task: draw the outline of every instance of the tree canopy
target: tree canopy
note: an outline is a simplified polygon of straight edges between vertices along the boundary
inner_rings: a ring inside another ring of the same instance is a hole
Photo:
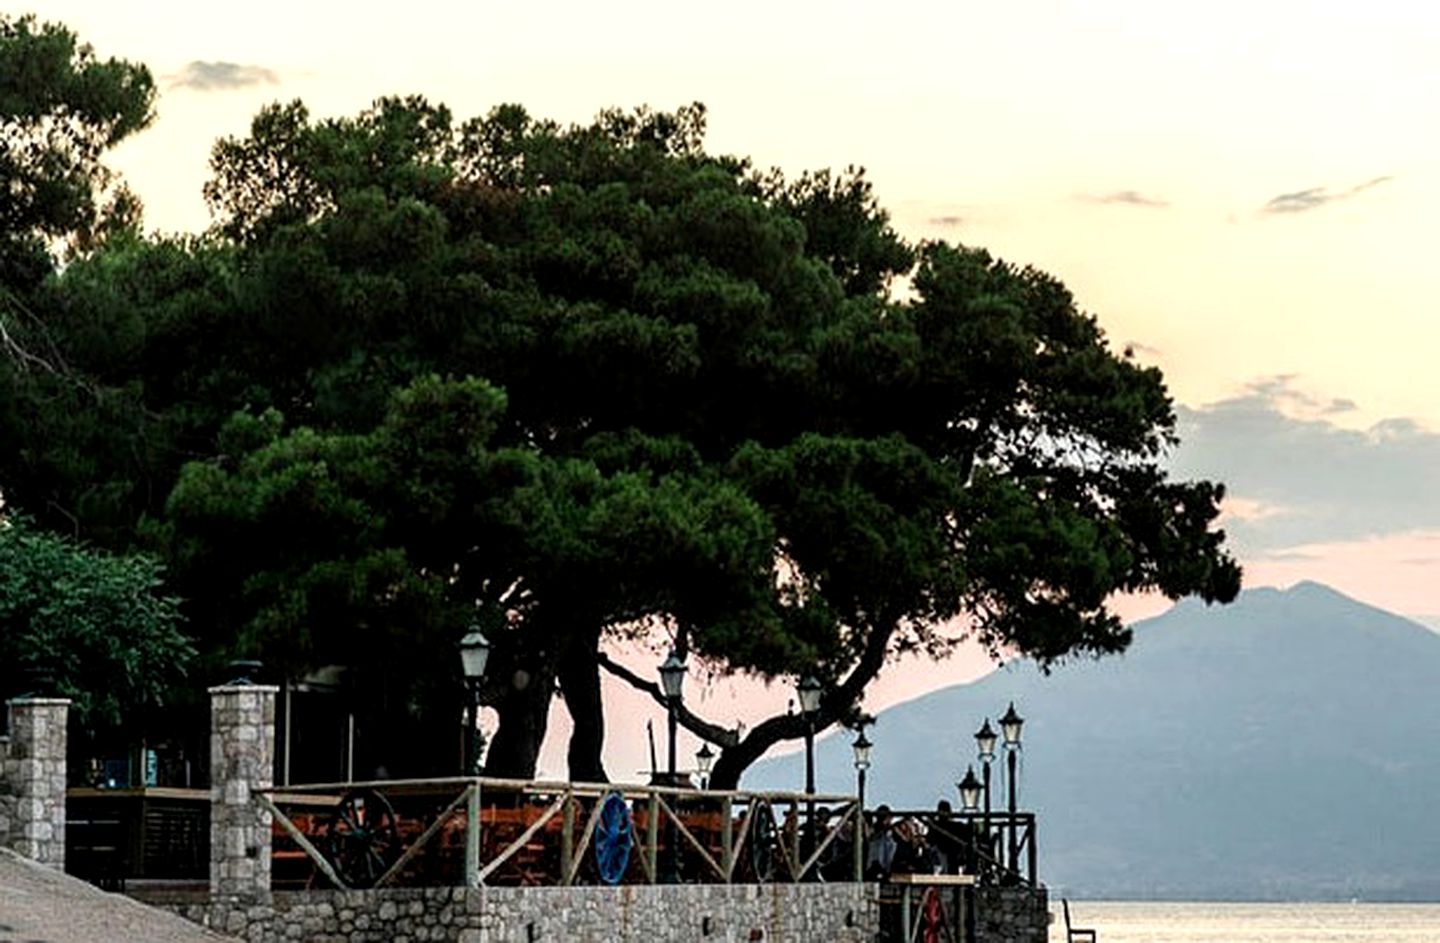
[[[15,17],[0,14],[0,179],[6,183],[0,190],[0,279],[7,287],[32,285],[48,271],[49,248],[58,240],[73,239],[83,244],[93,241],[103,228],[132,222],[139,206],[128,191],[110,189],[114,178],[99,161],[103,152],[150,123],[155,89],[146,67],[115,59],[101,60],[68,29],[55,23],[38,23],[33,16]]]
[[[375,721],[415,748],[406,768],[442,767],[413,717],[454,711],[460,692],[452,646],[469,624],[482,624],[496,648],[484,696],[502,718],[486,767],[494,774],[529,776],[557,687],[575,720],[571,776],[602,779],[600,671],[659,693],[605,656],[607,638],[665,633],[679,650],[720,670],[772,677],[811,670],[826,684],[820,723],[846,720],[889,656],[915,647],[942,657],[959,627],[991,647],[1053,660],[1123,650],[1130,634],[1104,606],[1114,592],[1151,591],[1228,601],[1240,573],[1215,530],[1220,485],[1170,480],[1162,466],[1175,418],[1159,372],[1116,353],[1059,280],[969,247],[901,240],[859,169],[789,179],[704,150],[705,109],[605,111],[590,124],[562,127],[509,105],[457,125],[447,109],[413,98],[383,100],[356,117],[314,121],[300,102],[263,109],[247,136],[217,143],[207,193],[215,230],[200,240],[114,239],[71,264],[39,297],[52,334],[116,420],[85,429],[63,408],[12,427],[26,445],[0,464],[17,493],[117,545],[142,541],[166,554],[204,652],[254,651],[290,675],[338,663],[369,679]],[[726,786],[773,743],[803,734],[798,717],[772,717],[741,737],[685,710],[682,722],[723,748],[713,781]]]

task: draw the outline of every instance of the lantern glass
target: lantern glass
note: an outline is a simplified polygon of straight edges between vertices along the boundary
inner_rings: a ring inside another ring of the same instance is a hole
[[[854,765],[857,770],[867,770],[871,764],[871,752],[873,745],[866,737],[863,728],[852,745],[852,749],[854,760]]]
[[[801,712],[805,714],[812,714],[819,710],[821,697],[823,689],[820,682],[812,675],[806,675],[800,682],[797,689],[799,697]]]
[[[975,777],[973,766],[968,768],[965,776],[957,785],[963,809],[968,812],[976,811],[979,805],[982,789],[982,783]]]
[[[687,669],[685,664],[673,648],[664,662],[660,665],[659,670],[663,692],[667,698],[674,699],[679,698]]]
[[[1000,720],[1004,741],[1008,747],[1015,747],[1019,745],[1021,736],[1021,729],[1024,722],[1015,709],[1012,701],[1006,713]]]
[[[708,743],[704,743],[701,748],[695,755],[698,773],[702,776],[707,776],[711,770],[715,755]]]
[[[996,743],[998,738],[987,718],[984,722],[981,729],[974,735],[976,741],[979,758],[987,763],[993,760]]]
[[[472,626],[459,643],[463,674],[468,682],[475,683],[484,678],[491,645],[477,627]]]

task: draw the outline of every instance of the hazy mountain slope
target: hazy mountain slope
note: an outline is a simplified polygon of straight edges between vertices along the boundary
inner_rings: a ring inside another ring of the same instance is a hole
[[[1440,636],[1414,623],[1357,602],[1316,584],[1306,582],[1286,591],[1252,590],[1228,608],[1188,603],[1136,626],[1136,643],[1124,657],[1067,664],[1045,677],[1028,664],[1012,666],[973,684],[946,689],[886,711],[871,734],[877,745],[871,797],[901,807],[931,807],[942,794],[955,801],[954,782],[973,758],[972,734],[984,716],[997,717],[1012,697],[1026,719],[1020,805],[1039,811],[1042,879],[1076,896],[1276,898],[1440,898]],[[824,740],[817,761],[822,789],[853,789],[847,736]],[[789,756],[757,769],[746,785],[798,783],[799,763]],[[995,802],[1001,806],[1004,794],[996,766]]]

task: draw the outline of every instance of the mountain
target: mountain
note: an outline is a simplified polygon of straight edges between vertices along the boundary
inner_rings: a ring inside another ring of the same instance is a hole
[[[1162,616],[1135,624],[1135,642],[1124,656],[1067,663],[1047,675],[1019,662],[970,684],[940,690],[885,711],[868,734],[876,744],[868,800],[905,808],[931,808],[942,795],[959,805],[953,784],[974,760],[973,733],[986,715],[994,721],[1012,699],[1025,719],[1019,776],[1020,806],[1038,813],[1041,879],[1066,894],[1079,897],[1264,900],[1297,899],[1440,900],[1440,634],[1314,583],[1302,583],[1288,590],[1250,589],[1227,607],[1184,601]],[[828,737],[816,746],[819,789],[854,791],[848,734]],[[759,765],[744,782],[750,788],[796,788],[801,759],[793,754]],[[997,757],[993,795],[996,807],[1003,807],[1002,757]]]

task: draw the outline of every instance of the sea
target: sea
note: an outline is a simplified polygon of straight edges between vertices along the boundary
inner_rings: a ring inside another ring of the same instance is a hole
[[[1219,903],[1111,902],[1071,900],[1070,907],[1073,926],[1096,930],[1099,943],[1333,943],[1440,943],[1440,903]],[[1050,943],[1065,943],[1065,928],[1059,897],[1051,899],[1056,921],[1051,925]]]

